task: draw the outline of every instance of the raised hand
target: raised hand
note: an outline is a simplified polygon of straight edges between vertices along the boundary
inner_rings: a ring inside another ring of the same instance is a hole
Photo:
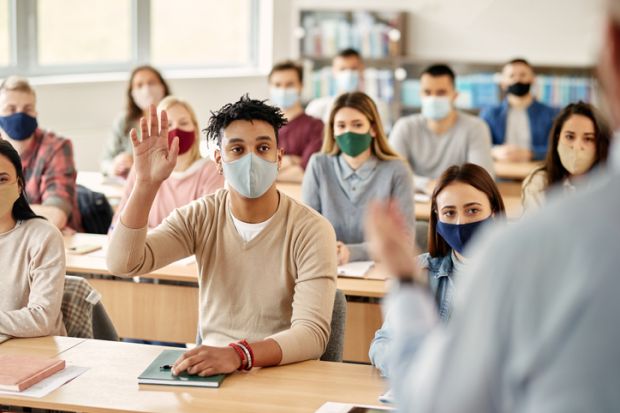
[[[395,201],[390,201],[386,203],[374,202],[369,207],[365,224],[366,238],[369,242],[370,251],[374,259],[384,264],[393,275],[400,278],[413,278],[417,281],[425,283],[424,278],[420,276],[420,271],[417,267],[415,258],[417,254],[412,235],[406,230],[407,226],[404,218],[400,212]]]
[[[175,167],[179,148],[178,139],[175,137],[169,149],[168,146],[168,131],[169,129],[167,115],[165,111],[161,111],[160,120],[158,119],[156,110],[154,104],[149,107],[149,119],[140,118],[141,140],[139,140],[135,129],[131,129],[130,136],[133,145],[134,159],[134,167],[136,175],[136,184],[159,186],[164,180],[168,178]]]

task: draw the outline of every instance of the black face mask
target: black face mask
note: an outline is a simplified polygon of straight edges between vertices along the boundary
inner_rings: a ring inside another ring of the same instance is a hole
[[[524,83],[518,82],[509,86],[507,90],[507,93],[520,97],[524,96],[529,93],[531,85],[531,83]]]

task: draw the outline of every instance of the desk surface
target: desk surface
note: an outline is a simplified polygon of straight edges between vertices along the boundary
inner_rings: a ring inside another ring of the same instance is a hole
[[[90,368],[85,373],[44,398],[39,399],[0,395],[0,404],[93,413],[126,411],[133,412],[203,412],[207,411],[228,412],[288,412],[313,412],[327,401],[379,405],[377,398],[384,390],[385,385],[375,368],[363,365],[310,361],[272,368],[256,369],[248,373],[236,373],[226,378],[220,389],[214,389],[145,385],[138,385],[137,377],[161,351],[163,347],[126,343],[85,340],[60,355],[67,363]],[[25,353],[38,354],[33,348],[44,348],[49,338],[15,339],[0,345],[0,354],[4,354],[9,343],[23,348]]]
[[[366,297],[383,297],[387,290],[385,279],[386,271],[379,265],[372,268],[365,278],[357,278],[339,277],[337,283],[338,288],[342,290],[346,295]],[[105,261],[105,252],[100,250],[89,254],[80,255],[66,254],[66,269],[67,273],[88,274],[98,274],[111,275],[107,268]],[[195,263],[189,264],[182,264],[174,263],[141,277],[172,281],[197,282],[197,267]],[[78,233],[64,236],[65,247],[81,245],[100,245],[105,249],[107,235],[87,234]]]

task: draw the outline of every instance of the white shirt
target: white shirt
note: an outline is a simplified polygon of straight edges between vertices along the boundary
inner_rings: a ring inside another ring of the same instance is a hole
[[[505,143],[526,149],[531,149],[532,145],[531,131],[528,114],[526,108],[509,108],[506,123],[506,136]]]
[[[495,228],[472,245],[473,256],[457,281],[453,317],[445,328],[435,327],[437,318],[430,313],[434,308],[432,297],[421,288],[403,287],[389,298],[395,327],[393,358],[390,369],[400,412],[517,412],[524,413],[611,412],[620,409],[620,330],[618,326],[620,279],[618,272],[620,265],[620,223],[617,219],[620,202],[620,145],[614,145],[610,159],[613,163],[608,170],[590,180],[588,188],[568,196],[551,199],[544,208],[515,224]]]
[[[239,234],[245,242],[249,242],[259,234],[269,223],[273,218],[273,216],[267,220],[260,223],[253,224],[244,222],[239,220],[230,212],[234,225],[237,230]]]

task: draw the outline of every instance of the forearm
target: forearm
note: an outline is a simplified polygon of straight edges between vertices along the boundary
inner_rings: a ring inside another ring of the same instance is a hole
[[[5,335],[15,337],[29,337],[46,336],[52,334],[54,329],[53,321],[57,318],[50,315],[53,313],[58,314],[61,308],[45,308],[41,306],[34,306],[32,307],[25,307],[18,310],[6,311],[0,311],[0,335]]]
[[[67,225],[68,219],[68,215],[60,208],[55,206],[36,204],[31,206],[32,210],[38,215],[45,217],[48,221],[57,227],[57,228],[62,229]]]
[[[147,226],[149,214],[156,195],[159,188],[159,184],[143,184],[138,181],[136,181],[126,204],[121,214],[121,222],[130,229],[139,229]]]
[[[271,338],[250,344],[254,356],[253,367],[266,367],[279,365],[282,359],[282,350],[277,342]]]

